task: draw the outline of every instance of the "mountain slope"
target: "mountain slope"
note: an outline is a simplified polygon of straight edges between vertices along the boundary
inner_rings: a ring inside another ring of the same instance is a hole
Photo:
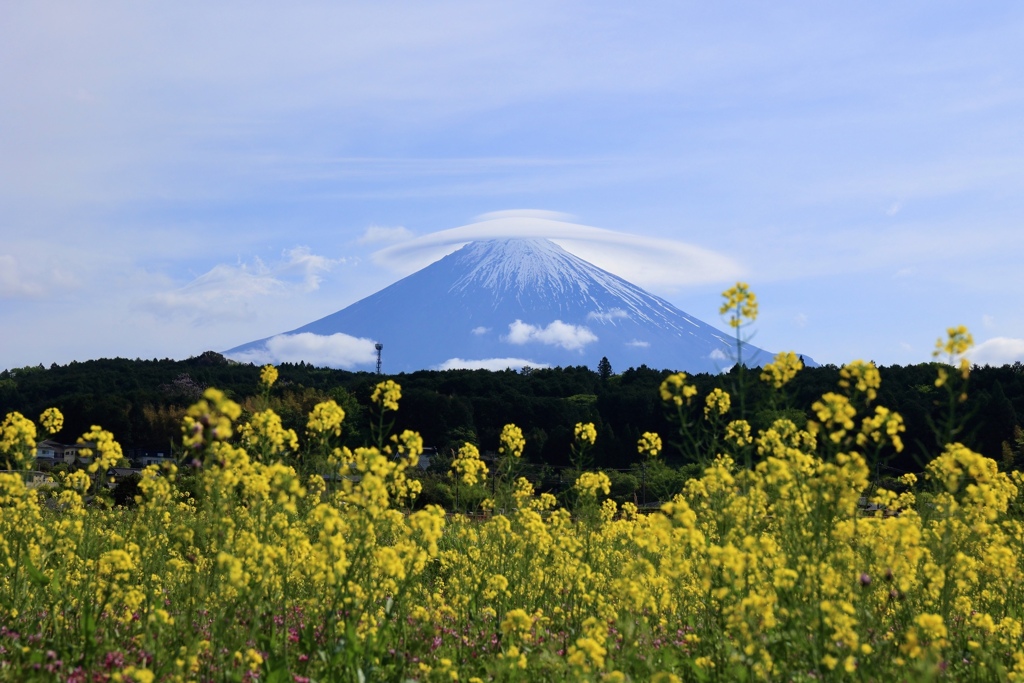
[[[343,349],[351,351],[350,365],[373,366],[373,342],[384,343],[383,368],[389,373],[441,367],[503,367],[587,365],[593,367],[605,355],[617,370],[639,365],[697,372],[717,372],[731,365],[735,356],[731,336],[683,312],[668,302],[569,253],[546,239],[506,239],[471,243],[427,267],[342,310],[280,336],[251,342],[225,352],[229,357],[257,362],[293,360],[304,348],[314,355],[318,348],[327,364],[346,365]],[[770,359],[764,351],[745,344],[744,360],[755,365]],[[330,350],[338,351],[337,362],[331,362]]]

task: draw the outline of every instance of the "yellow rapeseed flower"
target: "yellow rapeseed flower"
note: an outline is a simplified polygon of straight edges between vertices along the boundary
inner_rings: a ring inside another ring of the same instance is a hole
[[[839,386],[848,390],[852,388],[861,393],[865,394],[869,404],[877,397],[877,389],[880,385],[880,374],[874,363],[861,360],[856,360],[848,363],[841,368]]]
[[[246,650],[244,659],[247,667],[250,671],[257,672],[264,663],[264,659],[258,651],[252,648]]]
[[[779,389],[793,379],[804,366],[802,359],[791,351],[777,353],[773,361],[764,366],[760,376],[761,380],[771,383],[775,389]]]
[[[111,674],[110,679],[113,683],[152,683],[155,679],[155,674],[147,668],[139,668],[132,666],[126,666],[123,670]]]
[[[662,449],[662,441],[659,435],[653,432],[644,432],[637,442],[638,453],[652,457],[657,457],[660,453]]]
[[[856,439],[858,446],[864,446],[869,440],[875,443],[881,443],[886,439],[890,441],[897,452],[902,452],[904,446],[899,433],[906,432],[902,417],[897,413],[893,412],[882,406],[876,406],[874,415],[863,419],[861,430]]]
[[[260,373],[260,381],[263,386],[269,389],[278,379],[278,370],[272,365],[269,364],[262,367]]]
[[[248,424],[244,425],[240,431],[243,442],[252,448],[261,449],[268,455],[275,455],[290,451],[297,451],[299,446],[297,436],[293,430],[284,428],[280,417],[272,409],[254,413]]]
[[[965,355],[974,344],[973,337],[966,326],[961,326],[947,328],[947,335],[945,339],[941,338],[937,339],[935,348],[932,354],[935,359],[946,356],[950,365],[957,364],[959,372],[964,380],[968,379],[971,363]],[[939,387],[943,386],[948,378],[948,374],[944,368],[939,368],[935,386]]]
[[[341,426],[345,418],[345,412],[333,399],[315,405],[308,417],[307,426],[307,432],[312,435],[323,435],[332,434],[337,437],[341,435]]]
[[[839,443],[849,430],[854,429],[854,423],[852,418],[856,415],[856,411],[846,396],[828,391],[819,401],[812,404],[812,409],[827,428],[831,429],[830,438],[834,443]]]
[[[476,446],[467,442],[459,450],[451,465],[451,472],[453,476],[457,476],[466,484],[471,486],[486,479],[488,469],[485,463],[480,459],[479,452]]]
[[[21,469],[30,457],[36,446],[36,427],[34,423],[16,411],[7,414],[4,420],[0,425],[0,455],[6,454],[9,465],[15,469]]]
[[[583,472],[575,482],[575,487],[580,494],[584,496],[596,498],[598,491],[603,491],[604,495],[609,495],[611,483],[607,475],[603,472]]]
[[[52,435],[60,432],[63,427],[64,422],[64,418],[60,410],[54,407],[50,407],[43,411],[40,417],[39,421],[48,434]]]
[[[728,412],[731,406],[730,394],[717,387],[710,392],[706,398],[706,404],[704,410],[705,418],[710,419],[712,415],[723,415]]]
[[[399,384],[390,379],[377,384],[371,397],[372,402],[387,410],[398,411],[398,402],[401,398],[401,388]]]
[[[722,293],[724,301],[720,308],[720,314],[730,313],[728,320],[730,327],[737,328],[756,320],[758,313],[758,304],[755,296],[747,283],[737,282],[734,286]]]
[[[697,387],[686,383],[687,374],[684,372],[678,372],[667,377],[661,384],[659,388],[661,399],[666,403],[671,402],[677,406],[681,406],[685,403],[688,405],[691,399],[697,392]]]
[[[506,424],[503,428],[500,437],[499,453],[517,458],[521,457],[525,447],[526,442],[521,429],[514,424]]]
[[[725,440],[733,444],[738,447],[742,447],[751,444],[753,441],[750,424],[745,420],[734,420],[726,426]]]
[[[595,444],[597,435],[596,429],[593,423],[577,423],[575,427],[575,437],[578,443],[591,446]]]
[[[93,473],[99,470],[106,470],[117,465],[123,457],[121,446],[115,441],[112,433],[94,425],[89,431],[79,438],[79,443],[95,442],[96,446],[96,453],[90,448],[82,448],[79,453],[86,458],[96,456],[92,463],[88,467],[88,472]]]
[[[233,434],[232,422],[241,416],[241,407],[235,402],[227,398],[223,392],[214,388],[209,388],[204,391],[203,398],[189,408],[182,423],[183,445],[197,450],[214,442],[222,442],[231,438]]]
[[[962,325],[954,327],[947,328],[947,335],[945,339],[940,337],[937,341],[935,349],[932,355],[937,358],[943,355],[951,357],[959,356],[967,352],[974,344],[973,337],[966,326]]]

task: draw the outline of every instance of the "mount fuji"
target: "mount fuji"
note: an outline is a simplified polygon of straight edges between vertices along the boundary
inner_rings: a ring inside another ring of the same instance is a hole
[[[603,355],[618,369],[646,365],[653,368],[715,373],[731,367],[736,357],[735,341],[733,337],[683,312],[665,300],[579,258],[546,239],[501,239],[473,242],[376,293],[319,320],[280,335],[247,343],[224,352],[226,356],[242,362],[306,362],[345,368],[372,367],[376,361],[375,343],[383,344],[383,369],[390,374],[426,369],[471,368],[494,369],[580,365],[594,367]],[[770,354],[752,345],[743,344],[743,362],[755,367],[771,359]]]

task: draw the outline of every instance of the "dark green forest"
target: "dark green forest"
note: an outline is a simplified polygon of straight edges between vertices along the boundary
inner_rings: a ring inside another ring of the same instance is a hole
[[[401,384],[403,395],[393,428],[419,430],[426,444],[442,456],[469,440],[486,452],[496,450],[501,427],[510,422],[520,425],[527,437],[526,461],[558,469],[567,465],[576,422],[594,422],[599,435],[592,453],[595,467],[627,469],[640,460],[635,441],[645,431],[659,432],[665,441],[665,461],[673,466],[685,465],[677,421],[661,402],[657,388],[670,371],[639,366],[615,374],[609,364],[599,363],[600,373],[583,366],[546,369],[424,371],[390,376],[322,368],[301,363],[279,365],[280,378],[270,392],[270,406],[281,415],[284,425],[303,435],[308,411],[318,402],[334,398],[347,412],[345,439],[350,446],[363,445],[368,434],[369,398],[375,384],[388,376]],[[218,387],[249,411],[262,408],[258,366],[237,364],[211,351],[184,361],[109,359],[13,369],[0,373],[0,414],[17,411],[35,420],[46,407],[55,406],[65,414],[65,427],[54,439],[69,444],[95,424],[113,432],[124,448],[174,448],[180,440],[179,419],[206,387]],[[973,368],[967,387],[968,399],[956,407],[963,426],[954,438],[1009,468],[1024,464],[1019,416],[1024,415],[1024,364]],[[935,387],[936,364],[880,367],[882,382],[876,402],[902,414],[906,425],[904,453],[890,454],[880,466],[894,474],[918,470],[939,451],[935,428],[944,422],[949,407],[945,391]],[[745,417],[757,431],[783,415],[803,426],[813,402],[824,393],[837,390],[839,367],[804,368],[780,394],[758,380],[755,369],[742,374],[747,396],[745,416],[734,401],[730,419]],[[735,394],[741,376],[736,369],[731,374],[691,376],[700,393],[689,409],[693,420],[700,421],[704,395],[717,386]]]

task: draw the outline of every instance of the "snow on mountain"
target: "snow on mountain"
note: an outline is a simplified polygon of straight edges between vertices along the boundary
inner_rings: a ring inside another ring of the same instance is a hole
[[[502,239],[472,243],[388,287],[333,314],[281,335],[248,343],[224,352],[227,356],[245,362],[307,362],[338,367],[372,369],[376,359],[375,342],[383,343],[383,368],[388,374],[434,368],[470,367],[495,369],[579,365],[594,367],[603,355],[619,370],[641,365],[693,372],[717,372],[730,367],[736,358],[732,337],[634,285],[575,256],[546,239]],[[755,366],[770,359],[770,354],[750,345],[743,345],[744,361]]]

